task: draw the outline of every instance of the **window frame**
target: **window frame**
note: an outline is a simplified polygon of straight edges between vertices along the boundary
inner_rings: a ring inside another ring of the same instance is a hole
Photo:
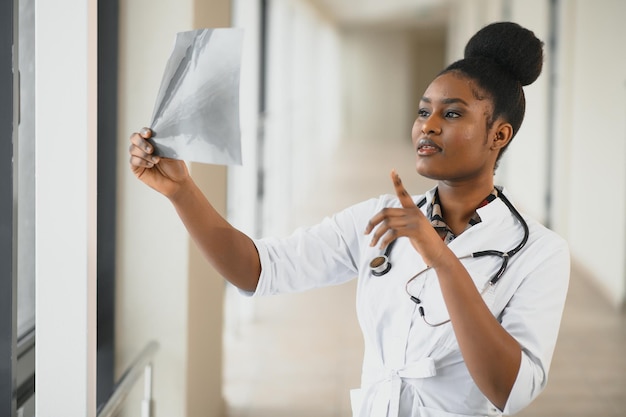
[[[17,298],[15,212],[15,182],[13,158],[14,152],[16,116],[14,110],[16,106],[16,80],[13,75],[13,57],[16,51],[14,40],[16,36],[16,0],[0,0],[0,415],[15,416],[17,403]]]

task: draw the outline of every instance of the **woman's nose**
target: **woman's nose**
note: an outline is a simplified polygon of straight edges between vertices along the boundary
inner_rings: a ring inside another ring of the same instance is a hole
[[[437,122],[436,118],[431,115],[430,117],[423,121],[421,130],[423,134],[440,134],[441,132],[441,127],[439,123]]]

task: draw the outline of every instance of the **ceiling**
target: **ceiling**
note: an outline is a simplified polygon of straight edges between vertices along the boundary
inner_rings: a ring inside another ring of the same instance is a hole
[[[328,16],[340,26],[345,28],[356,27],[411,28],[429,30],[440,30],[445,27],[448,15],[448,0],[309,0],[323,13]]]

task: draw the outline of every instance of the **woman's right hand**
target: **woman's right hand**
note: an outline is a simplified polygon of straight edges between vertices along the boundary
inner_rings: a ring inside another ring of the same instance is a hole
[[[139,133],[133,133],[130,138],[131,144],[129,148],[131,170],[137,178],[152,188],[169,198],[173,198],[187,180],[191,179],[186,165],[183,161],[168,158],[164,158],[154,155],[154,147],[146,140],[152,136],[152,131],[148,128],[142,128]]]

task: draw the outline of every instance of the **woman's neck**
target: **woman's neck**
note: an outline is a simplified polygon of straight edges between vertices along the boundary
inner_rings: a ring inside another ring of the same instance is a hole
[[[438,192],[444,220],[452,232],[456,235],[461,234],[466,228],[468,223],[478,207],[493,190],[494,186],[492,181],[490,182],[485,182],[479,185],[474,184],[470,185],[453,185],[443,182],[439,182],[438,187]]]

